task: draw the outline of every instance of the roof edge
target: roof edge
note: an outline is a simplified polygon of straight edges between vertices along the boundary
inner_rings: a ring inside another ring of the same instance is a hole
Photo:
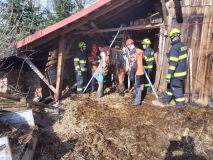
[[[16,48],[18,49],[37,40],[59,29],[87,15],[90,13],[112,1],[113,0],[100,0],[95,3],[74,14],[48,27],[36,32],[33,34],[17,42],[16,43]]]

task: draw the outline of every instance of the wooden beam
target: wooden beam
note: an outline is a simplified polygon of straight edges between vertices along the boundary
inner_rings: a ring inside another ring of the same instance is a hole
[[[119,16],[119,15],[123,15],[126,10],[128,10],[127,14],[128,13],[132,13],[130,11],[131,7],[132,9],[135,5],[134,1],[133,3],[130,3],[121,7],[122,8],[118,8],[115,12],[114,10],[113,13],[108,13],[101,18],[100,17],[100,21],[97,22],[100,24],[102,24],[107,22],[108,24],[109,22],[109,21],[113,19],[113,20],[117,17],[121,18]],[[144,4],[142,3],[142,1],[140,4],[136,4],[138,8],[139,7]]]
[[[166,7],[165,0],[161,0],[162,7],[163,15],[164,23],[166,30],[168,25],[168,24],[166,11]]]
[[[63,80],[64,64],[65,55],[66,53],[65,54],[66,50],[66,41],[64,36],[61,36],[59,40],[58,49],[58,59],[57,72],[56,87],[55,100],[56,102],[60,99],[61,95],[62,86]]]
[[[120,31],[133,30],[142,30],[147,29],[160,28],[160,24],[156,25],[149,26],[141,25],[135,26],[125,27],[121,28]],[[119,30],[119,28],[112,28],[110,29],[103,29],[95,30],[95,31],[93,30],[81,32],[77,32],[73,34],[91,34],[98,33],[111,32],[115,32]]]
[[[29,65],[29,66],[39,77],[55,94],[56,92],[56,91],[55,87],[51,85],[47,79],[45,77],[38,69],[27,57],[26,59],[23,60]]]
[[[92,28],[96,29],[94,30],[99,30],[99,29],[95,23],[93,22],[90,23],[90,24]],[[104,40],[106,36],[105,37],[104,33],[99,33],[100,37],[101,36]]]
[[[19,97],[17,97],[7,93],[0,92],[0,97],[9,99],[17,101],[20,101],[21,98]]]
[[[0,92],[0,97],[13,100],[16,101],[21,101],[22,98],[17,96],[12,95],[7,93]],[[54,109],[56,107],[49,105],[39,102],[36,102],[28,100],[26,100],[26,103],[37,106],[40,106],[46,108]]]
[[[84,25],[80,27],[79,28],[80,31],[90,30],[91,28]],[[93,38],[93,35],[89,34],[91,35],[87,35],[91,38]],[[71,38],[72,38],[72,37],[71,36]]]
[[[58,34],[54,33],[51,33],[51,34],[42,38],[38,41],[35,41],[29,44],[28,44],[25,46],[19,49],[21,51],[28,50],[26,49],[31,48],[35,49],[36,47],[40,47],[41,45],[45,45],[44,44],[57,38],[59,34],[57,33]]]

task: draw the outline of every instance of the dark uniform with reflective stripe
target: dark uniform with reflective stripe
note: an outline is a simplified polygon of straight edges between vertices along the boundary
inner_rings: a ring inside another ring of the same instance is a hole
[[[162,102],[165,103],[166,103],[170,102],[173,96],[174,96],[177,106],[183,106],[185,102],[184,94],[183,89],[184,91],[184,80],[186,79],[187,73],[187,63],[188,51],[186,46],[179,40],[178,40],[171,43],[172,46],[167,56],[169,63],[169,68],[168,73],[166,77],[167,81],[170,81],[170,83],[168,83],[167,90],[165,94],[162,98]]]
[[[74,58],[74,63],[76,75],[77,89],[77,93],[83,93],[83,86],[85,83],[86,78],[87,64],[87,57],[85,52],[79,52]]]
[[[147,47],[144,52],[144,68],[147,73],[149,77],[150,79],[151,77],[154,66],[155,59],[154,56],[154,51],[151,47]],[[145,79],[145,83],[144,85],[146,90],[149,91],[147,90],[151,91],[151,86],[146,78]]]

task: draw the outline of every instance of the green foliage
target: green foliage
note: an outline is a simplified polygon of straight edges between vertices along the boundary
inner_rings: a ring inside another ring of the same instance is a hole
[[[55,10],[56,16],[56,20],[59,21],[71,15],[71,14],[75,8],[75,6],[73,2],[68,0],[54,0],[55,4],[54,8]]]
[[[45,26],[48,26],[66,18],[78,11],[85,7],[85,0],[53,0],[53,11],[51,12],[47,12],[46,16],[47,16],[48,21],[45,22]]]
[[[45,12],[43,11],[41,11],[40,6],[36,6],[33,0],[4,0],[6,1],[1,3],[3,3],[3,8],[1,8],[5,10],[5,13],[1,16],[4,23],[7,26],[6,29],[5,33],[9,33],[13,31],[17,32],[16,33],[16,39],[21,39],[26,36],[33,33],[38,30],[44,27],[45,17]]]
[[[0,0],[0,37],[2,37],[2,34],[8,35],[13,33],[14,34],[15,32],[15,40],[19,40],[39,30],[55,23],[67,17],[84,8],[85,4],[88,4],[93,2],[96,0],[53,0],[53,7],[52,5],[53,10],[50,11],[46,9],[42,8],[37,4],[38,0]]]
[[[86,3],[86,1],[84,0],[75,0],[76,6],[77,4],[78,10],[79,10],[83,9]]]

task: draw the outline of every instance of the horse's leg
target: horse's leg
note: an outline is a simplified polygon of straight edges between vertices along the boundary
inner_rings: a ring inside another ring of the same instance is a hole
[[[103,88],[104,84],[104,78],[102,74],[98,74],[98,79],[97,77],[98,83],[98,89],[96,95],[97,98],[99,98],[103,96],[103,92],[104,86]]]
[[[99,81],[98,84],[98,88],[97,92],[96,97],[99,98],[103,97],[103,82]]]
[[[119,93],[119,82],[118,73],[114,72],[113,73],[114,81],[116,88],[116,92]]]
[[[125,76],[125,72],[121,72],[118,74],[119,84],[119,94],[120,96],[124,96],[125,87],[124,82]]]

